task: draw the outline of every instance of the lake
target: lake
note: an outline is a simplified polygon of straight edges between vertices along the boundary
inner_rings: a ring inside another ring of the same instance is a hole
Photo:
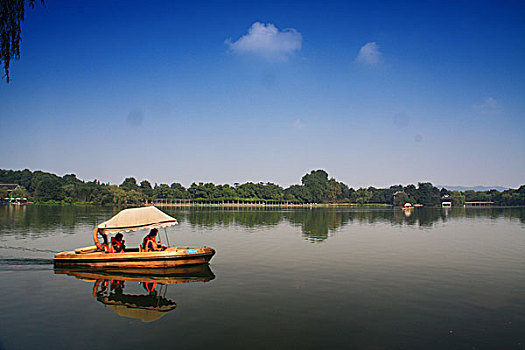
[[[25,207],[0,206],[0,276],[3,284],[0,302],[0,349],[70,349],[74,347],[104,349],[151,348],[324,349],[525,349],[525,208],[443,209],[418,208],[408,214],[399,209],[226,209],[163,210],[179,220],[179,225],[168,229],[170,245],[213,246],[217,252],[210,265],[175,273],[171,280],[155,284],[145,276],[79,274],[74,271],[55,271],[52,262],[54,252],[92,245],[92,227],[116,214],[117,208],[31,205]],[[139,245],[146,231],[125,234],[127,247]],[[166,244],[163,230],[159,235]]]

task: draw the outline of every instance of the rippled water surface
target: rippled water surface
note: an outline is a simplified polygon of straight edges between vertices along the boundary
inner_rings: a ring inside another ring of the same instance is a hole
[[[171,245],[212,246],[218,251],[209,266],[173,271],[168,278],[131,272],[109,273],[53,269],[52,259],[54,252],[92,245],[91,233],[94,226],[116,214],[117,208],[30,206],[25,207],[0,206],[0,276],[2,284],[0,303],[0,349],[54,348],[58,349],[83,348],[115,349],[143,347],[300,349],[525,349],[525,209],[417,209],[408,216],[399,209],[317,209],[295,210],[233,209],[164,210],[179,220],[180,225],[167,230]],[[146,231],[125,234],[127,246],[138,245]]]

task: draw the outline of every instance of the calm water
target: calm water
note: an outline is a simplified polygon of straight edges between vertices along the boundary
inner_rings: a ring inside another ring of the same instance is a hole
[[[108,349],[156,347],[196,348],[323,349],[525,349],[525,209],[481,209],[444,211],[440,209],[419,209],[408,218],[401,210],[316,209],[312,210],[165,210],[180,221],[180,225],[168,230],[171,245],[208,245],[218,250],[208,268],[175,272],[169,285],[146,284],[148,276],[110,275],[88,276],[69,271],[55,271],[51,261],[54,252],[90,245],[92,228],[113,215],[117,209],[90,207],[60,207],[32,206],[16,208],[2,206],[0,210],[0,276],[2,283],[0,303],[0,349],[69,348],[75,347]],[[127,246],[138,245],[146,232],[135,232],[125,236]]]

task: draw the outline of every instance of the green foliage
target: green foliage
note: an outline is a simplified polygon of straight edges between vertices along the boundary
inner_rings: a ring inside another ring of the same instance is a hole
[[[441,198],[439,188],[435,187],[430,183],[418,183],[417,199],[417,203],[422,204],[426,206],[438,206],[441,202]]]
[[[396,190],[391,188],[387,189],[379,189],[372,187],[368,187],[368,191],[372,193],[372,195],[370,199],[370,203],[380,204],[381,203],[392,203],[394,192],[395,194]]]
[[[309,189],[304,186],[298,185],[293,185],[291,186],[285,190],[285,198],[289,200],[307,203],[312,202],[312,196],[309,190]]]
[[[152,197],[153,193],[153,189],[150,182],[146,180],[142,180],[140,184],[140,188],[143,194],[147,197]]]
[[[139,191],[140,189],[140,188],[137,183],[136,179],[132,177],[127,177],[119,187],[126,191],[130,191],[132,190]]]
[[[26,2],[23,0],[2,0],[0,3],[0,59],[3,63],[6,81],[8,84],[10,80],[9,71],[11,59],[20,60],[21,23],[24,21],[25,15],[25,8]],[[34,6],[35,0],[29,0],[27,3],[29,7],[33,8]],[[45,0],[40,0],[43,5]]]
[[[170,185],[170,189],[171,187],[173,197],[177,199],[187,199],[189,198],[189,194],[184,186],[183,186],[179,183],[173,183]]]
[[[0,201],[5,200],[3,199],[8,198],[8,192],[7,188],[1,187],[0,188]]]
[[[326,171],[322,170],[314,170],[309,174],[304,175],[302,179],[302,183],[308,190],[310,193],[312,203],[313,202],[321,203],[325,201],[328,189],[328,175]]]
[[[334,178],[331,178],[328,182],[327,190],[327,194],[326,197],[328,201],[334,203],[340,198],[341,198],[342,192],[341,186],[339,184]]]
[[[158,199],[167,199],[172,197],[171,195],[172,191],[168,185],[166,184],[160,184],[153,189],[153,198]]]
[[[39,180],[35,181],[34,188],[34,194],[39,200],[43,201],[56,200],[60,201],[64,198],[64,194],[59,178],[55,176],[49,176],[41,176]]]
[[[359,188],[358,190],[354,192],[353,197],[354,201],[358,204],[365,204],[369,203],[373,195],[373,192],[368,190],[368,189],[363,188]]]
[[[404,192],[397,194],[394,198],[394,206],[404,206],[404,204],[409,203],[411,203],[410,197]]]
[[[0,183],[20,184],[21,188],[9,195],[21,198],[25,197],[35,202],[112,204],[117,205],[139,205],[147,199],[159,199],[174,200],[189,199],[220,202],[233,200],[252,201],[285,201],[305,203],[354,203],[363,205],[376,204],[403,206],[407,201],[413,204],[419,203],[428,206],[440,206],[442,194],[450,194],[454,206],[462,206],[467,201],[493,201],[495,205],[514,206],[525,206],[525,185],[517,189],[512,189],[501,192],[494,190],[477,192],[473,191],[460,192],[443,189],[441,191],[430,183],[419,183],[417,188],[412,184],[407,186],[397,185],[382,189],[371,187],[355,190],[333,178],[328,179],[328,174],[323,170],[315,170],[303,176],[301,184],[293,185],[285,189],[273,183],[257,183],[249,182],[242,184],[236,183],[233,187],[227,184],[217,185],[210,183],[194,183],[187,189],[179,183],[155,185],[153,189],[149,181],[144,180],[137,184],[136,178],[128,177],[119,185],[102,184],[97,180],[85,182],[77,178],[75,174],[69,174],[62,177],[40,171],[31,172],[27,169],[21,171],[5,170],[0,169]],[[0,198],[6,197],[9,192],[5,189],[0,189]]]
[[[451,196],[452,202],[452,206],[456,207],[460,207],[464,205],[465,203],[465,197],[461,192],[457,191],[450,191],[449,195]]]
[[[11,198],[27,198],[29,195],[27,191],[23,186],[19,186],[11,192]]]

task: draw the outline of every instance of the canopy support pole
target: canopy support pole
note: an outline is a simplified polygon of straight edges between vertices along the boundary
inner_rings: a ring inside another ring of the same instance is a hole
[[[166,228],[164,226],[164,230],[166,237],[168,245],[169,248],[170,245],[169,240]]]

